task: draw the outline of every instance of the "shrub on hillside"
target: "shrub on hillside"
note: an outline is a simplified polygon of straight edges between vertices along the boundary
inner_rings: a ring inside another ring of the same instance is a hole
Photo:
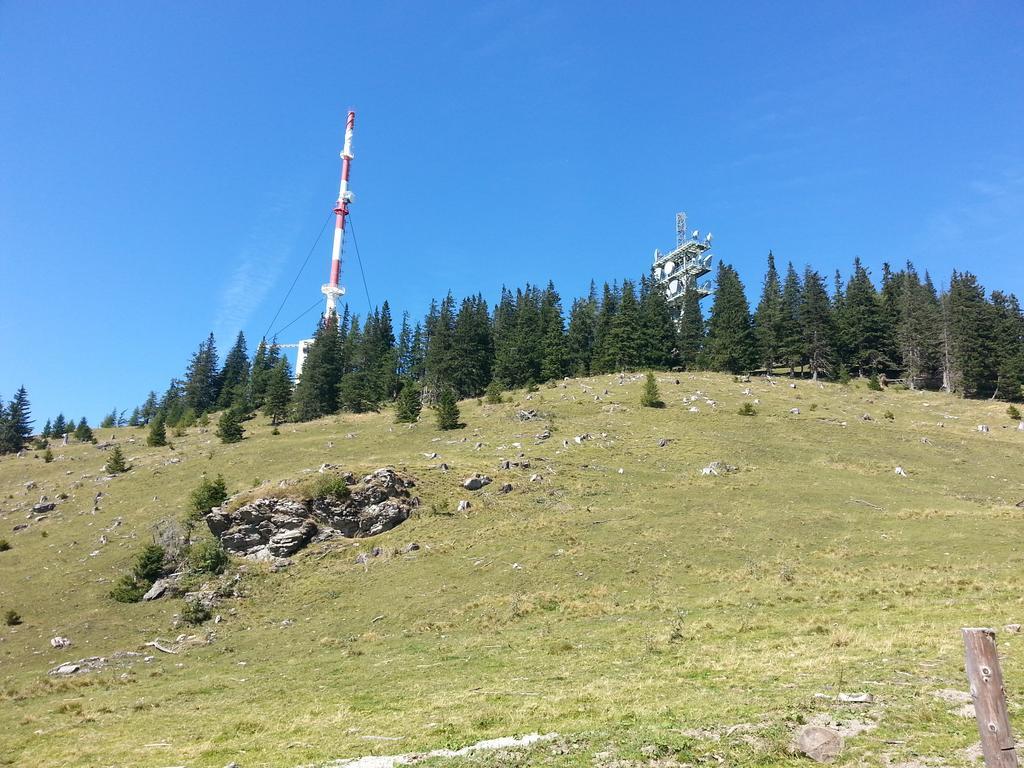
[[[205,477],[201,480],[199,485],[189,495],[189,516],[193,519],[198,519],[215,507],[220,506],[229,496],[225,480],[219,473],[213,480]]]
[[[122,575],[117,581],[109,594],[111,598],[119,602],[132,603],[140,601],[146,592],[163,573],[165,554],[164,548],[154,544],[149,544],[137,556],[130,572]]]
[[[488,404],[501,404],[503,401],[501,386],[497,380],[492,380],[485,390],[485,402]]]
[[[196,625],[200,624],[208,620],[211,616],[210,610],[197,600],[187,600],[181,612],[181,619],[189,624]]]
[[[310,495],[314,498],[330,498],[339,501],[343,501],[349,497],[350,491],[344,478],[338,475],[328,474],[324,474],[315,480],[310,489]]]
[[[0,539],[0,552],[7,551],[11,549],[10,543],[5,539]]]
[[[125,603],[136,603],[141,601],[149,586],[141,583],[134,579],[131,574],[123,574],[115,583],[109,594],[112,599],[118,602]]]
[[[756,416],[757,412],[756,408],[751,403],[747,402],[740,407],[738,411],[738,415],[747,416]]]
[[[1020,410],[1014,405],[1009,405],[1007,409],[1007,413],[1010,419],[1019,421],[1022,419]]]
[[[44,454],[43,458],[45,463],[50,463],[54,460],[54,456],[51,449],[47,448]]]
[[[154,544],[148,544],[137,557],[131,573],[140,581],[152,583],[162,575],[165,555],[164,547]]]
[[[229,564],[229,557],[216,539],[206,538],[190,547],[188,558],[189,565],[197,571],[213,574],[221,574]]]
[[[882,391],[883,389],[877,373],[872,373],[868,379],[867,386],[869,390],[878,391]]]
[[[9,609],[5,614],[4,622],[6,626],[16,626],[22,624],[23,620],[19,613],[13,609]]]

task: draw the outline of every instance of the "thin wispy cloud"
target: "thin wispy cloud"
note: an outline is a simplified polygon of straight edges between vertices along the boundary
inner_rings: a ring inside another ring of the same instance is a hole
[[[941,258],[948,266],[980,272],[991,270],[1000,275],[1003,288],[1020,293],[1024,287],[1024,278],[1018,260],[1024,251],[1024,221],[1020,214],[1024,207],[1024,164],[1011,164],[996,172],[976,178],[965,184],[961,195],[931,215],[924,223],[915,250],[929,259]]]
[[[280,202],[269,207],[269,213],[249,235],[248,241],[236,256],[231,275],[221,291],[214,323],[214,333],[222,345],[234,339],[239,330],[244,330],[253,315],[261,306],[275,287],[280,287],[282,267],[294,254],[294,243],[291,235],[292,205]]]

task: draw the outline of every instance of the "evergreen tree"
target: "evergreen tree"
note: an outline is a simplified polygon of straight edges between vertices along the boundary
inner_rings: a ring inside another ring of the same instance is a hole
[[[460,415],[455,394],[451,388],[446,388],[439,394],[436,410],[437,425],[440,430],[450,430],[459,428],[463,426],[459,421]]]
[[[54,420],[51,433],[54,438],[61,438],[69,430],[64,416],[61,412]]]
[[[822,276],[808,267],[805,271],[803,282],[801,313],[801,322],[803,331],[804,349],[803,355],[812,373],[812,379],[816,381],[821,374],[826,374],[830,371],[834,354],[834,341],[835,333],[831,305]]]
[[[194,354],[189,365],[184,384],[184,403],[186,408],[190,408],[198,415],[214,409],[218,399],[219,389],[218,360],[214,336],[211,332]]]
[[[881,287],[879,294],[879,313],[881,328],[881,357],[884,364],[894,368],[905,369],[905,365],[900,356],[900,346],[898,342],[898,333],[903,297],[908,288],[908,273],[904,271],[894,273],[888,263],[883,263]]]
[[[641,396],[641,407],[660,408],[664,407],[664,402],[661,400],[656,378],[653,372],[649,371],[646,375],[644,390]]]
[[[109,474],[117,474],[125,472],[129,470],[128,466],[120,446],[115,445],[111,452],[105,465],[105,471]]]
[[[370,375],[364,370],[349,371],[342,377],[339,387],[339,404],[346,410],[356,413],[361,413],[379,410],[380,400],[374,383]]]
[[[577,299],[572,306],[566,340],[568,369],[570,374],[576,376],[590,376],[594,351],[596,328],[597,303],[592,282],[590,296],[586,299]]]
[[[639,365],[654,368],[667,368],[675,364],[677,360],[676,329],[664,290],[657,286],[650,277],[646,276],[641,280],[640,311],[640,341]]]
[[[241,422],[241,413],[236,409],[232,408],[224,411],[219,420],[216,435],[221,439],[222,443],[235,443],[241,441],[245,430]]]
[[[268,374],[272,367],[268,366],[269,361],[270,347],[265,339],[261,339],[253,358],[249,373],[247,400],[253,408],[263,408],[268,380]]]
[[[516,304],[510,291],[503,286],[501,298],[494,311],[493,328],[494,361],[492,378],[500,383],[503,388],[511,388],[519,383],[521,378],[520,362],[517,358],[518,353],[517,334],[518,333]]]
[[[128,421],[128,426],[133,427],[137,427],[141,426],[143,422],[141,414],[141,411],[139,407],[135,407]]]
[[[264,411],[271,419],[271,423],[275,426],[286,417],[291,402],[292,392],[292,378],[289,364],[287,358],[281,357],[272,371],[267,384]]]
[[[454,345],[454,300],[450,292],[443,301],[433,317],[427,317],[427,339],[425,363],[425,389],[428,396],[432,398],[445,389],[454,386],[457,363]]]
[[[217,400],[217,407],[222,408],[246,404],[246,391],[249,378],[249,363],[246,340],[243,332],[240,331],[233,346],[225,358],[224,365],[219,374],[219,394]]]
[[[396,374],[399,379],[399,391],[402,385],[401,380],[412,375],[413,363],[413,332],[410,325],[408,312],[403,312],[402,325],[399,334],[396,361],[397,359]]]
[[[398,353],[389,303],[385,301],[381,308],[373,339],[376,363],[374,369],[379,394],[381,399],[391,400],[397,396],[400,386],[398,371]]]
[[[425,376],[425,365],[427,337],[422,324],[417,322],[414,328],[408,364],[409,374],[415,381],[422,381]]]
[[[749,307],[739,275],[732,266],[719,262],[715,299],[709,320],[707,345],[709,365],[712,369],[737,374],[749,371],[754,365],[755,351],[750,321]]]
[[[396,403],[396,412],[395,421],[399,423],[414,423],[418,420],[422,405],[420,392],[417,384],[412,379],[406,379],[403,384]]]
[[[455,390],[457,397],[475,397],[481,395],[492,375],[492,362],[494,357],[489,310],[486,302],[480,294],[463,300],[459,312],[454,321],[451,339],[452,364],[448,367],[452,379],[450,383]]]
[[[32,422],[31,411],[26,389],[22,385],[0,415],[0,453],[14,453],[20,451],[32,433],[31,426]]]
[[[183,418],[187,409],[184,396],[184,389],[180,380],[172,379],[160,402],[158,412],[164,416],[166,423],[176,427]]]
[[[42,438],[47,439],[53,436],[52,433],[52,428],[51,421],[48,419],[45,423],[41,435]]]
[[[147,438],[147,445],[154,447],[161,447],[167,445],[166,429],[164,416],[162,414],[156,416],[150,423]]]
[[[100,425],[101,428],[109,428],[117,426],[118,416],[117,408],[115,407],[112,411],[103,418]]]
[[[679,320],[677,339],[678,356],[680,365],[687,370],[693,370],[698,367],[704,348],[705,332],[704,321],[700,305],[700,295],[695,281],[690,280],[684,290],[682,305],[682,313]]]
[[[994,393],[998,377],[996,342],[996,312],[986,300],[984,291],[973,274],[953,272],[949,290],[944,299],[945,348],[944,353],[944,382],[948,390],[970,396],[984,396]]]
[[[535,384],[542,380],[541,367],[541,340],[542,336],[541,315],[541,293],[537,287],[528,284],[523,291],[517,293],[517,300],[515,342],[516,358],[518,362],[519,375],[516,382],[516,386]]]
[[[776,339],[778,346],[778,361],[788,366],[792,376],[797,365],[802,365],[805,344],[801,316],[801,309],[803,301],[802,288],[799,276],[791,261],[787,266],[786,277],[781,290],[778,327],[776,333]]]
[[[884,355],[885,339],[884,326],[878,294],[866,270],[857,257],[854,262],[854,272],[847,284],[837,319],[839,341],[845,362],[863,375],[865,371],[876,371],[890,363]]]
[[[1015,295],[994,291],[991,298],[995,313],[995,339],[997,375],[996,395],[1004,400],[1019,401],[1024,397],[1024,318],[1019,301]]]
[[[770,374],[782,356],[779,334],[783,327],[782,290],[772,251],[768,255],[768,265],[763,285],[761,297],[753,318],[754,334],[757,345],[758,363]]]
[[[157,396],[154,391],[150,391],[145,401],[140,410],[140,414],[143,424],[147,424],[156,416],[159,409],[159,404]]]
[[[309,421],[338,411],[339,383],[342,371],[342,346],[339,334],[336,315],[332,314],[326,317],[319,327],[307,354],[302,375],[296,388],[293,398],[295,418],[300,421]]]
[[[360,373],[362,383],[357,387],[361,394],[358,400],[372,404],[375,409],[380,402],[393,398],[397,393],[398,382],[397,373],[398,362],[389,304],[385,302],[382,308],[373,310],[368,316],[361,338],[356,338],[350,346],[351,353],[347,358],[346,373]],[[344,395],[341,403],[347,408]],[[348,389],[349,385],[343,382],[343,386]]]
[[[540,329],[540,366],[539,381],[549,381],[562,378],[567,370],[568,358],[561,298],[550,280],[541,298],[539,317]]]
[[[598,307],[594,348],[592,360],[592,373],[605,373],[612,372],[615,368],[618,355],[616,350],[612,348],[615,341],[613,330],[620,300],[620,293],[617,285],[604,283],[601,300]]]
[[[601,358],[601,370],[608,372],[637,369],[641,362],[641,320],[640,307],[635,291],[634,284],[628,280],[623,280],[621,292],[617,298],[615,311],[604,337],[600,352]]]
[[[933,378],[938,367],[941,342],[941,306],[929,278],[922,282],[912,264],[908,263],[902,278],[902,288],[899,295],[894,336],[897,356],[900,361],[908,387],[914,389]]]
[[[81,442],[93,442],[95,439],[93,431],[87,422],[87,418],[83,417],[78,424],[74,431],[74,437]]]

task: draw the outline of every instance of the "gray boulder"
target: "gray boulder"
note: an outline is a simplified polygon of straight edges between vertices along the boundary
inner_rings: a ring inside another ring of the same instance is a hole
[[[316,526],[306,519],[298,528],[286,528],[276,531],[270,538],[267,544],[267,549],[274,557],[286,557],[302,549],[317,530]]]
[[[157,580],[143,596],[142,601],[149,601],[157,599],[165,595],[171,585],[170,580],[161,578]]]
[[[492,481],[490,477],[478,474],[475,474],[464,480],[462,484],[465,489],[472,491],[478,490],[491,483]]]
[[[807,725],[800,729],[796,735],[794,743],[795,750],[817,762],[826,763],[834,761],[841,752],[844,746],[844,741],[842,735],[834,729],[815,725]]]
[[[230,511],[225,507],[214,508],[204,516],[209,529],[227,550],[253,558],[262,558],[269,561],[290,556],[304,547],[315,537],[319,540],[336,535],[352,538],[372,536],[389,530],[407,519],[420,501],[409,492],[416,486],[413,479],[390,468],[382,468],[349,485],[349,493],[342,499],[333,497],[305,498],[270,497],[258,498]]]

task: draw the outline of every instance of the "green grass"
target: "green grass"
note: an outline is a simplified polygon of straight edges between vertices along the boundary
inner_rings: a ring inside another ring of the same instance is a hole
[[[0,765],[151,766],[299,766],[345,757],[457,747],[497,736],[556,731],[561,737],[526,754],[491,754],[455,761],[461,765],[644,766],[663,760],[769,766],[805,763],[785,751],[793,729],[819,712],[877,722],[877,728],[848,740],[840,765],[861,765],[934,756],[948,765],[968,765],[963,749],[977,741],[976,725],[931,693],[944,688],[964,690],[959,627],[1024,622],[1022,519],[1024,434],[1010,430],[1004,404],[964,401],[935,393],[871,392],[864,386],[738,384],[723,375],[660,374],[663,410],[640,408],[642,376],[619,387],[617,377],[597,377],[510,396],[501,405],[459,404],[465,431],[439,432],[429,411],[416,426],[393,425],[391,413],[341,416],[301,425],[248,422],[242,443],[222,446],[209,428],[192,428],[169,449],[145,447],[146,429],[98,430],[100,441],[116,432],[132,471],[98,483],[107,454],[88,444],[55,449],[56,458],[0,459],[0,531],[13,547],[0,555],[0,610],[16,609],[25,623],[0,630]],[[377,539],[312,546],[282,572],[236,560],[243,597],[221,603],[222,623],[172,627],[182,599],[125,605],[107,595],[163,518],[183,519],[199,477],[223,474],[232,493],[314,471],[326,461],[358,474],[391,464],[419,478],[420,513]],[[155,656],[67,680],[45,675],[60,662],[141,650]],[[999,632],[1015,727],[1024,729],[1016,694],[1024,685],[1020,637]],[[71,493],[51,517],[14,534],[39,494]],[[210,640],[169,656],[142,645],[184,633]],[[842,692],[874,693],[873,706],[840,706],[818,696]],[[496,480],[479,493],[462,491],[459,480],[477,470]],[[681,398],[698,390],[718,402],[691,414]],[[739,468],[726,476],[702,476],[700,469],[716,459]],[[523,451],[531,468],[499,471],[498,463]],[[376,545],[385,553],[363,566],[355,555]],[[740,405],[759,397],[756,419],[738,415]],[[515,412],[535,407],[545,418],[519,423]],[[51,649],[54,634],[71,638],[71,648]],[[462,497],[474,501],[468,513],[454,512]],[[534,444],[545,426],[553,436]],[[399,554],[413,540],[421,550]]]

